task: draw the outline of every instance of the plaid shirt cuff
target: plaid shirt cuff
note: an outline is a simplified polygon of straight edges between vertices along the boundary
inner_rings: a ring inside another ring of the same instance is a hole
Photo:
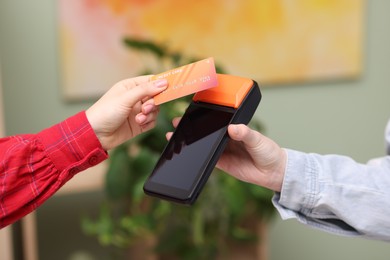
[[[84,110],[62,122],[44,130],[38,133],[38,137],[41,141],[48,156],[52,161],[59,172],[68,172],[69,176],[65,179],[70,179],[73,175],[97,164],[108,158],[107,152],[102,147],[88,120]]]

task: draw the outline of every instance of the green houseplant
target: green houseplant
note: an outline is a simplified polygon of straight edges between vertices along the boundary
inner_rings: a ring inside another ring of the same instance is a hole
[[[143,192],[143,185],[153,168],[166,143],[165,133],[172,130],[171,121],[173,117],[182,115],[189,102],[190,96],[161,105],[157,125],[153,130],[139,136],[115,149],[110,155],[109,167],[106,176],[106,182],[107,202],[101,206],[100,214],[96,220],[85,216],[82,221],[82,227],[86,234],[96,236],[101,244],[115,249],[119,251],[127,252],[129,247],[137,244],[139,249],[139,241],[149,241],[149,245],[146,250],[162,259],[213,259],[231,254],[231,243],[239,243],[252,244],[261,238],[253,225],[246,225],[250,223],[258,223],[269,220],[275,211],[270,201],[273,192],[247,183],[241,182],[216,169],[209,178],[207,184],[197,202],[192,207],[178,205],[147,196]],[[167,63],[175,67],[198,60],[184,57],[178,53],[173,53],[163,47],[150,42],[127,38],[123,41],[128,47],[153,56],[162,62]],[[261,126],[259,122],[253,121],[250,126],[259,130]],[[141,74],[157,73],[146,68]],[[224,73],[222,66],[217,66],[217,73]]]

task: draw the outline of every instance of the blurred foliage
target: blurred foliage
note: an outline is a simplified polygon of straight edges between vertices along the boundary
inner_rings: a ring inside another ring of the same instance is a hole
[[[274,209],[271,203],[272,191],[250,184],[239,181],[217,169],[211,175],[196,203],[192,207],[175,204],[145,195],[143,191],[143,186],[165,146],[167,142],[165,136],[166,132],[173,131],[171,123],[172,118],[183,114],[189,104],[191,97],[185,97],[178,100],[166,103],[161,106],[156,128],[139,136],[116,148],[110,155],[108,171],[106,175],[106,182],[107,202],[102,205],[97,220],[85,215],[82,220],[82,227],[85,233],[96,237],[102,245],[125,250],[140,239],[154,236],[157,242],[154,251],[157,255],[175,257],[179,259],[213,259],[218,255],[230,253],[226,243],[227,239],[252,243],[259,239],[256,231],[243,225],[246,219],[257,219],[261,221],[268,221],[273,215]],[[200,60],[196,58],[185,58],[178,53],[172,53],[162,46],[149,42],[127,38],[123,41],[128,47],[143,53],[147,52],[172,68]],[[258,121],[252,120],[251,127],[258,130],[262,130],[262,126]],[[216,66],[217,73],[224,73],[222,66]],[[146,69],[139,74],[149,74],[154,72]]]

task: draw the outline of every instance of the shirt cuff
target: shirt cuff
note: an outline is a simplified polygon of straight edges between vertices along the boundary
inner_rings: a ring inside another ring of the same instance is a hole
[[[51,159],[57,170],[61,172],[65,170],[70,174],[69,178],[75,174],[99,163],[108,158],[107,152],[103,149],[86,116],[85,111],[82,111],[58,124],[57,124],[38,133],[38,137],[43,145],[48,157]]]
[[[390,120],[389,120],[386,127],[385,133],[385,137],[387,150],[387,154],[390,155]]]
[[[274,198],[278,204],[283,207],[297,212],[308,213],[313,208],[318,190],[318,171],[315,162],[305,153],[287,149],[287,164],[281,192]]]

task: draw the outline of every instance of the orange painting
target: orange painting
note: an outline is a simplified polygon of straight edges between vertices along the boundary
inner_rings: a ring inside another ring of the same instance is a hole
[[[145,71],[156,73],[173,68],[172,60],[181,59],[184,63],[184,57],[199,59],[213,57],[226,73],[251,78],[268,85],[301,81],[358,77],[362,69],[362,59],[365,0],[245,0],[207,0],[192,1],[166,0],[162,1],[120,0],[81,0],[75,1],[59,0],[60,20],[60,43],[62,78],[66,98],[79,99],[94,97],[102,94],[115,82],[124,78],[136,76]],[[150,51],[144,50],[133,43],[134,48],[124,45],[125,39],[137,39],[146,44]],[[169,51],[171,59],[159,50]]]

